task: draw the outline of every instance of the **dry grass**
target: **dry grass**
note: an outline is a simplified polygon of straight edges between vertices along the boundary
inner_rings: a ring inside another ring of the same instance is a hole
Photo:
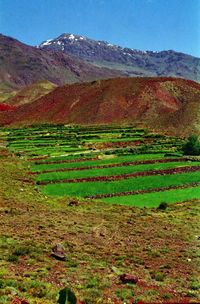
[[[56,303],[56,298],[59,288],[66,286],[72,288],[80,299],[88,303],[136,303],[140,300],[153,303],[161,303],[165,300],[173,302],[194,301],[198,302],[199,285],[198,280],[198,259],[200,242],[197,238],[200,226],[200,206],[198,201],[177,204],[169,207],[164,211],[145,209],[140,209],[87,201],[79,202],[75,205],[69,206],[70,198],[55,199],[43,196],[30,182],[26,163],[3,152],[0,161],[0,230],[1,234],[0,245],[0,283],[2,287],[0,291],[0,303],[7,303],[16,296],[28,299],[30,303]],[[55,260],[50,255],[52,246],[57,243],[61,243],[65,246],[67,258],[65,262]],[[121,273],[131,273],[139,277],[139,283],[135,285],[124,285],[118,280]]]

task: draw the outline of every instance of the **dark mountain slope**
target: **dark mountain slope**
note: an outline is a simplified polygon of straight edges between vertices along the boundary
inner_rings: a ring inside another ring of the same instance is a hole
[[[200,85],[196,82],[181,79],[165,78],[117,78],[119,79],[101,80],[87,83],[62,86],[34,102],[19,107],[14,111],[5,114],[0,116],[0,124],[25,125],[47,123],[74,123],[79,124],[130,123],[137,124],[153,128],[159,130],[169,131],[175,134],[181,134],[198,133],[200,130]]]
[[[0,87],[9,88],[20,88],[38,81],[47,80],[56,84],[61,85],[67,83],[71,83],[92,80],[102,78],[108,78],[119,75],[119,70],[118,72],[107,69],[98,68],[86,63],[85,62],[70,55],[65,54],[61,52],[52,52],[39,49],[24,44],[12,38],[0,34]]]

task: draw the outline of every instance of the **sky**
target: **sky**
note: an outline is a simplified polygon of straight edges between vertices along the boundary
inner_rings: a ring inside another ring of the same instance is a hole
[[[71,33],[85,36],[97,40],[103,40],[120,46],[143,50],[147,50],[158,51],[171,49],[200,57],[200,0],[0,0],[0,33],[13,37],[27,44],[33,45],[37,45],[45,40],[55,38],[63,33]]]

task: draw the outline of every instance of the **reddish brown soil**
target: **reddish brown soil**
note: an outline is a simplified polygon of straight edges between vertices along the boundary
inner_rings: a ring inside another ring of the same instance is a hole
[[[149,176],[158,175],[168,175],[182,173],[193,172],[200,171],[200,166],[193,166],[189,167],[182,167],[169,169],[163,170],[153,170],[149,171],[132,173],[128,174],[124,174],[109,176],[102,176],[83,178],[69,179],[65,179],[46,181],[38,181],[37,184],[42,185],[52,184],[59,183],[68,183],[87,182],[106,181],[114,181],[123,179],[127,179],[135,177]]]
[[[17,109],[16,108],[15,106],[8,105],[6,104],[2,104],[1,102],[0,107],[0,111],[9,111]]]
[[[126,123],[139,123],[143,126],[153,128],[157,130],[164,130],[176,134],[187,134],[196,131],[196,121],[198,117],[200,94],[200,84],[188,80],[171,78],[118,78],[114,79],[94,81],[89,83],[67,85],[57,88],[52,92],[32,103],[18,107],[13,114],[0,115],[0,124],[12,124],[16,125],[25,124],[58,123],[95,124]]]
[[[120,141],[120,138],[119,141],[115,142],[106,142],[98,143],[86,144],[85,147],[89,148],[102,149],[120,147],[120,148],[127,147],[138,146],[144,144],[152,144],[153,142],[153,140],[142,140],[124,141]]]
[[[69,286],[81,300],[94,304],[100,303],[104,304],[125,303],[117,297],[116,291],[130,289],[134,291],[133,299],[126,299],[127,304],[137,303],[141,300],[145,303],[199,303],[198,290],[191,290],[191,283],[198,278],[198,257],[199,241],[197,237],[199,233],[199,201],[189,202],[171,205],[164,211],[153,209],[144,209],[106,204],[99,202],[79,201],[78,205],[70,206],[67,198],[59,199],[47,198],[41,194],[30,184],[21,180],[31,178],[19,159],[4,155],[0,162],[1,185],[0,190],[0,232],[4,239],[15,240],[16,244],[6,242],[7,248],[1,244],[2,264],[9,272],[2,272],[2,280],[14,280],[19,286],[21,298],[29,296],[35,297],[35,302],[40,300],[35,295],[38,289],[30,288],[23,293],[21,287],[29,281],[47,282],[51,284],[45,296],[44,301],[51,295],[52,288],[58,291],[62,288]],[[60,242],[66,247],[67,262],[57,261],[51,257],[52,246]],[[31,246],[31,253],[20,257],[17,263],[8,260],[8,256],[13,254],[16,247],[23,246]],[[118,272],[123,273],[130,273],[139,278],[138,283],[134,286],[128,286],[120,281]],[[91,278],[96,283],[92,288],[88,288],[88,284],[91,284]],[[163,279],[159,280],[154,276],[158,274],[163,275]],[[50,303],[56,303],[55,296]],[[100,302],[95,293],[99,292]],[[171,296],[168,301],[166,295]]]

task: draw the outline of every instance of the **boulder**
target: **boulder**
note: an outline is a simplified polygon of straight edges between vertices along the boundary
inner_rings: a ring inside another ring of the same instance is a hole
[[[130,283],[137,284],[139,280],[138,277],[135,276],[131,274],[124,274],[120,276],[120,279],[122,283]]]
[[[59,244],[56,244],[52,249],[52,251],[51,256],[57,259],[58,260],[65,261],[66,257],[65,255],[65,251],[63,245]]]

